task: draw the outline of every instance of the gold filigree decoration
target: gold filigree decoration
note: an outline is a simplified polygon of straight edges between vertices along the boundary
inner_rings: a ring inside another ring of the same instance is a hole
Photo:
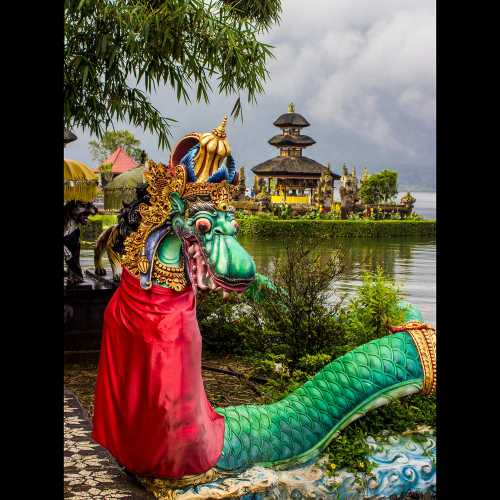
[[[153,267],[152,278],[160,284],[164,284],[176,291],[182,291],[186,287],[187,283],[184,271],[184,262],[181,258],[181,267],[174,267],[168,266],[162,263],[159,258],[155,254]]]
[[[217,183],[197,182],[187,184],[183,197],[185,199],[194,199],[200,197],[210,197],[210,199],[213,203],[216,209],[226,211],[230,208],[231,201],[233,196],[237,195],[238,191],[238,186],[229,184],[225,181]]]
[[[141,218],[138,230],[127,237],[124,243],[124,253],[122,257],[122,263],[133,276],[139,277],[140,273],[146,274],[149,269],[150,263],[145,254],[145,245],[148,237],[152,231],[166,222],[171,214],[172,208],[170,198],[171,193],[177,192],[181,198],[188,200],[200,197],[209,197],[217,210],[227,211],[232,208],[230,204],[233,196],[238,193],[238,186],[231,185],[225,181],[217,183],[199,182],[187,183],[185,167],[179,164],[173,170],[160,163],[148,161],[148,167],[143,175],[148,185],[147,191],[150,198],[150,204],[141,203],[138,208]],[[156,273],[161,273],[161,267],[156,265]],[[180,286],[180,281],[176,282],[176,287]],[[155,268],[153,264],[153,273]]]
[[[123,265],[134,275],[138,277],[140,272],[146,273],[150,265],[145,255],[145,244],[150,233],[168,220],[172,209],[170,195],[176,191],[182,197],[186,184],[186,171],[182,165],[178,165],[173,172],[163,164],[148,161],[148,168],[143,175],[148,184],[147,191],[150,198],[150,204],[141,203],[138,208],[141,217],[141,221],[138,229],[127,237],[124,243],[125,250],[122,259]]]
[[[136,476],[145,488],[154,495],[155,498],[159,500],[172,500],[176,498],[176,492],[175,490],[189,486],[195,486],[208,483],[216,480],[220,476],[216,469],[213,468],[204,473],[196,475],[187,475],[177,480],[171,479],[165,479]]]
[[[436,355],[436,331],[431,325],[423,323],[419,321],[412,321],[397,327],[392,327],[390,331],[407,331],[413,339],[419,355],[424,374],[424,379],[421,394],[430,394],[436,391],[437,366]]]

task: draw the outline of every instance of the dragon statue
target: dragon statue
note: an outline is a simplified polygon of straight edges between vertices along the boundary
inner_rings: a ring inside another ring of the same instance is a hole
[[[257,273],[253,259],[237,241],[238,225],[230,201],[238,189],[238,176],[226,136],[225,119],[213,132],[188,134],[173,148],[168,165],[150,161],[146,174],[147,194],[134,208],[140,217],[124,239],[120,260],[123,267],[120,284],[106,309],[95,397],[93,438],[107,449],[129,471],[141,478],[202,482],[220,471],[245,469],[255,464],[280,468],[305,462],[319,455],[341,429],[370,410],[397,398],[417,392],[430,393],[435,390],[436,380],[435,330],[424,324],[418,310],[407,307],[406,323],[387,336],[367,343],[334,360],[301,387],[280,401],[267,405],[245,405],[213,409],[206,396],[201,375],[201,340],[196,318],[196,290],[219,290],[223,293],[249,291],[257,282],[265,284],[265,278]]]

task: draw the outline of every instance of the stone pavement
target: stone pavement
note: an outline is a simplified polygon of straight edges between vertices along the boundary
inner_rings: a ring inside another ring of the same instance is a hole
[[[418,444],[403,436],[393,437],[393,442],[382,444],[373,441],[374,450],[370,458],[376,465],[368,482],[364,481],[357,482],[352,474],[340,471],[333,478],[326,474],[321,460],[282,471],[255,466],[247,470],[222,473],[206,484],[195,486],[157,488],[157,498],[185,500],[218,500],[241,498],[246,500],[295,499],[315,498],[320,499],[380,499],[401,500],[418,499],[435,500],[435,439],[433,435]],[[155,499],[154,495],[144,490],[136,480],[127,475],[105,449],[91,439],[91,425],[86,413],[73,393],[65,387],[64,398],[64,499],[127,499],[140,500]],[[426,493],[403,493],[417,488]]]
[[[91,439],[91,424],[79,402],[72,392],[65,388],[64,393],[64,499],[104,499],[108,500],[121,499],[145,500],[155,498],[135,484],[122,470],[106,450]]]

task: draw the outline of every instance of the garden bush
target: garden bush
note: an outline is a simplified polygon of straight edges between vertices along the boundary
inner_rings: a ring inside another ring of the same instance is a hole
[[[114,214],[96,214],[98,215],[89,216],[89,221],[101,221],[103,229],[105,229],[117,223],[118,221],[118,216]]]

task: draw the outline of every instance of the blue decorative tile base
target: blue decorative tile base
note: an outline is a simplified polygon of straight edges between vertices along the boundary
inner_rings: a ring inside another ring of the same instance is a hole
[[[327,463],[325,458],[289,470],[279,471],[256,466],[239,473],[227,473],[210,483],[191,488],[177,489],[175,498],[181,500],[239,498],[245,500],[306,499],[356,499],[375,498],[379,499],[400,497],[412,492],[434,497],[436,493],[436,441],[432,433],[404,436],[392,436],[382,443],[369,438],[368,443],[373,451],[368,458],[375,464],[370,474],[354,474],[340,469],[333,477],[326,473]]]

